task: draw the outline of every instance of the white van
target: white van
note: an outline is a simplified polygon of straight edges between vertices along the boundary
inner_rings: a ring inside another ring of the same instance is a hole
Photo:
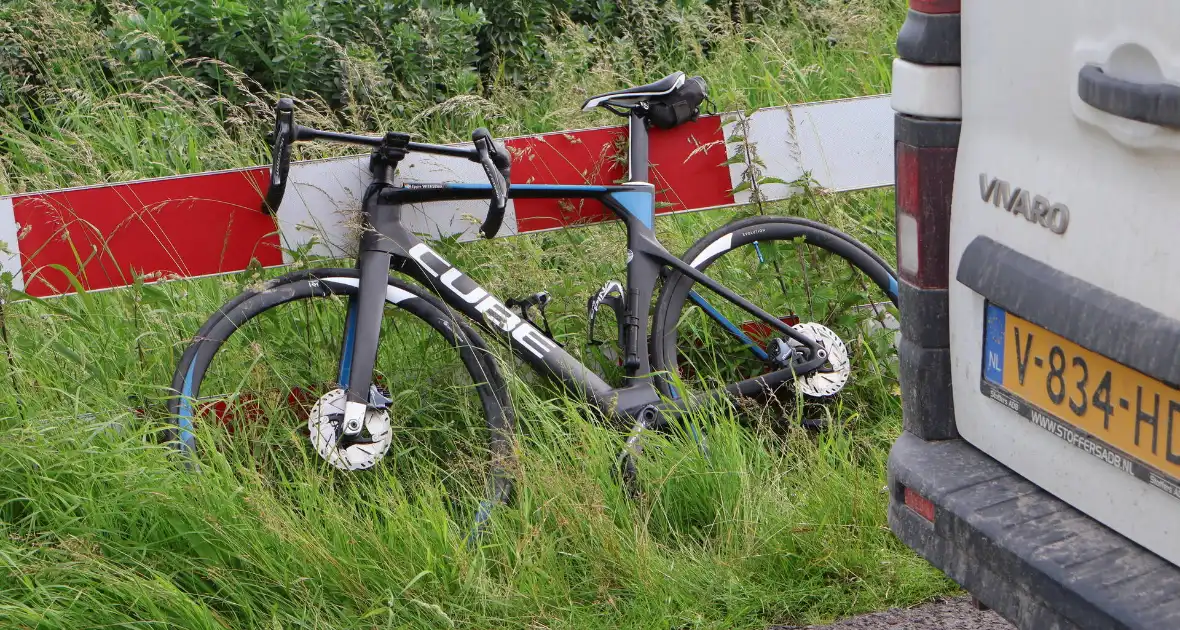
[[[899,35],[892,96],[896,117],[897,218],[901,327],[901,374],[905,430],[890,455],[890,526],[904,542],[1020,628],[1180,628],[1180,72],[1180,2],[1169,0],[911,0],[908,18]]]

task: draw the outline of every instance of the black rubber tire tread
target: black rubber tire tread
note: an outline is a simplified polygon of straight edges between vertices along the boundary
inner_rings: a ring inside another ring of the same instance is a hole
[[[480,335],[437,298],[418,286],[390,276],[387,284],[411,294],[414,298],[398,303],[397,307],[419,318],[444,337],[458,352],[475,385],[489,430],[489,449],[493,454],[490,499],[505,503],[510,497],[512,484],[514,415],[506,383],[493,356]],[[318,282],[324,278],[339,277],[360,279],[359,270],[342,268],[325,268],[293,272],[267,282],[257,289],[250,289],[237,296],[208,318],[193,338],[179,361],[173,377],[167,411],[174,424],[179,416],[182,386],[191,364],[195,361],[192,397],[198,398],[203,376],[219,349],[237,329],[265,311],[294,301],[354,294],[358,287]],[[179,445],[179,426],[174,426],[166,431],[165,440]]]
[[[346,276],[356,271],[344,268],[319,268],[321,269],[301,270],[291,272],[267,281],[257,288],[247,289],[219,307],[217,311],[210,315],[194,335],[178,362],[177,369],[172,382],[172,393],[179,393],[183,377],[192,358],[199,348],[198,340],[208,338],[213,327],[243,302],[265,291],[287,283],[316,277]],[[170,401],[169,409],[173,410]]]
[[[869,247],[847,234],[828,225],[802,218],[760,215],[737,220],[723,225],[695,242],[680,259],[689,264],[712,243],[727,235],[753,228],[764,228],[756,237],[734,243],[731,247],[702,262],[698,269],[703,271],[724,254],[752,241],[763,242],[803,238],[805,242],[842,257],[870,278],[896,306],[897,298],[890,288],[897,276],[887,261]],[[681,272],[673,272],[666,278],[656,303],[649,351],[657,387],[666,396],[675,395],[665,375],[675,372],[677,366],[676,327],[689,293],[695,284],[694,280]],[[788,368],[726,386],[729,394],[743,397],[755,395],[775,389],[792,376]]]
[[[313,278],[338,277],[359,277],[356,268],[318,268],[293,271],[265,282],[258,287],[244,291],[223,305],[208,318],[192,339],[179,361],[172,385],[173,393],[179,392],[187,366],[200,346],[195,341],[208,338],[213,327],[238,306],[248,299],[284,284]],[[485,371],[492,383],[502,407],[509,416],[509,424],[514,425],[514,411],[508,391],[507,383],[485,341],[464,319],[458,317],[440,298],[413,285],[401,281],[395,282],[391,280],[390,284],[406,290],[425,300],[442,312],[447,313],[460,328],[485,364]]]

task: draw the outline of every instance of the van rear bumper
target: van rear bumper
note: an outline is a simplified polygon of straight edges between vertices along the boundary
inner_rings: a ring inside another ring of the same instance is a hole
[[[980,600],[1020,628],[1029,630],[1111,628],[1145,629],[1180,628],[1180,570],[1051,495],[961,439],[927,442],[905,431],[891,449],[888,468],[890,496],[888,521],[893,532],[906,544]],[[936,506],[933,524],[903,503],[906,486],[929,500]]]

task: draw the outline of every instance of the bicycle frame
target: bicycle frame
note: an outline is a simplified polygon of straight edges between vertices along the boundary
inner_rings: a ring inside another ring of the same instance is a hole
[[[614,388],[435,251],[401,224],[402,206],[413,203],[487,199],[492,192],[490,184],[417,184],[395,187],[392,176],[400,156],[374,164],[374,180],[362,203],[364,224],[357,264],[361,277],[358,295],[350,301],[340,365],[339,384],[346,389],[345,431],[358,430],[369,399],[389,270],[407,274],[439,296],[443,301],[507,342],[515,355],[539,372],[562,383],[605,412],[635,418],[649,409],[685,408],[698,400],[663,401],[653,382],[647,345],[650,308],[655,288],[664,267],[680,271],[802,345],[807,360],[707,395],[746,395],[777,386],[796,373],[809,373],[826,361],[816,342],[665,250],[654,233],[655,189],[648,181],[647,131],[642,118],[633,113],[630,119],[630,182],[619,185],[512,185],[509,198],[597,199],[625,223],[627,235],[627,271],[624,295],[625,315],[622,340],[626,385]],[[714,319],[761,352],[746,336],[697,294],[692,297]]]

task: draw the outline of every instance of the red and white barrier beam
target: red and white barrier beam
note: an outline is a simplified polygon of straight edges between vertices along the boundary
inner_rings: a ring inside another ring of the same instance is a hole
[[[244,270],[254,258],[265,267],[291,261],[287,251],[308,248],[314,254],[349,256],[357,240],[357,209],[368,182],[367,155],[292,163],[287,191],[277,218],[259,212],[269,168],[260,167],[0,197],[0,270],[14,274],[14,287],[35,296],[52,296],[75,291],[62,269],[69,270],[88,291],[129,285],[137,273],[152,281],[178,277],[196,277]],[[887,95],[756,110],[752,115],[726,114],[705,117],[672,130],[653,130],[650,139],[651,173],[657,192],[658,213],[683,212],[750,203],[754,191],[741,185],[754,163],[763,177],[792,183],[807,174],[822,187],[835,192],[893,185],[892,111]],[[625,168],[618,149],[625,146],[626,128],[621,126],[503,139],[513,156],[513,183],[610,184],[624,180]],[[550,230],[610,219],[603,207],[595,201],[511,200],[501,236]],[[488,205],[484,201],[433,203],[406,211],[405,222],[423,235],[472,240]],[[400,177],[408,181],[477,182],[486,178],[479,165],[459,160],[412,154],[400,165]],[[798,191],[788,184],[768,182],[758,188],[763,200],[785,199]]]

